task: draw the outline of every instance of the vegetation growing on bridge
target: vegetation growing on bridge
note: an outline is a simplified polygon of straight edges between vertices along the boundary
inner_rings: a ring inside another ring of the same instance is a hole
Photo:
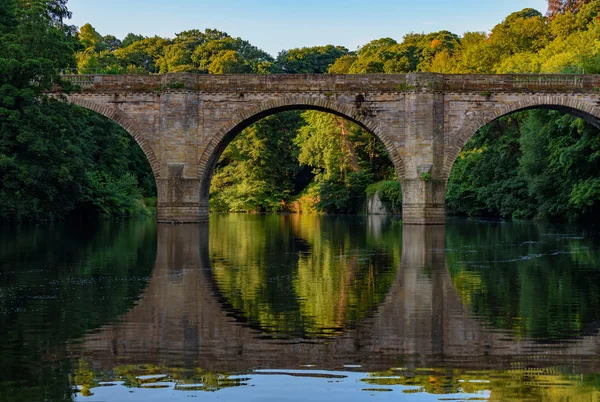
[[[531,72],[600,73],[600,0],[563,1],[550,0],[547,17],[532,8],[512,13],[488,33],[470,31],[461,36],[445,31],[423,34],[409,33],[399,42],[391,38],[376,39],[355,51],[333,45],[285,50],[275,58],[246,41],[215,29],[183,31],[171,39],[130,34],[121,41],[111,35],[101,35],[88,23],[78,30],[63,23],[69,16],[65,0],[13,0],[0,4],[0,52],[7,57],[0,59],[0,134],[0,176],[4,177],[0,189],[0,219],[60,218],[81,210],[112,216],[133,215],[145,210],[139,199],[155,192],[149,168],[140,150],[121,129],[90,112],[41,98],[40,93],[49,86],[56,69],[70,69],[85,73],[147,73],[192,72],[209,74],[242,73],[404,73],[416,71],[450,73],[523,73]],[[394,179],[393,170],[379,142],[353,123],[320,112],[289,112],[264,119],[240,134],[223,154],[213,182],[212,205],[215,211],[255,211],[314,210],[339,213],[359,213],[366,186],[375,181]],[[575,219],[595,214],[600,196],[598,130],[576,118],[549,111],[527,111],[501,119],[480,130],[459,157],[450,180],[448,202],[450,213],[525,218]]]

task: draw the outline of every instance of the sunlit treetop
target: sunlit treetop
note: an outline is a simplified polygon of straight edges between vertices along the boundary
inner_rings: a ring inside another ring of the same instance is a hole
[[[548,7],[547,16],[552,19],[553,18],[560,14],[564,14],[568,12],[575,13],[579,11],[584,5],[589,3],[594,0],[548,0]]]

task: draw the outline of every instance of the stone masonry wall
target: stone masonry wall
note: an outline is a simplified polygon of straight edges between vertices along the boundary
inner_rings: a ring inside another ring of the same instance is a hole
[[[219,76],[178,73],[162,75],[74,75],[62,77],[80,86],[80,90],[66,95],[68,101],[104,115],[120,124],[133,136],[146,154],[156,177],[158,190],[158,219],[162,222],[197,222],[208,220],[208,197],[210,181],[220,154],[231,140],[244,128],[269,114],[291,109],[312,109],[331,112],[354,121],[378,137],[383,143],[403,185],[404,222],[408,224],[444,224],[445,186],[456,157],[469,138],[481,127],[499,117],[518,110],[540,107],[560,110],[574,114],[600,126],[600,75],[466,75],[418,74],[394,75],[379,74],[365,75],[227,75]]]

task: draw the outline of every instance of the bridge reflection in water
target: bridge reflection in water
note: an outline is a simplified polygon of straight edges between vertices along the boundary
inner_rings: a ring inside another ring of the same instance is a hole
[[[213,276],[209,252],[209,224],[183,226],[159,226],[157,260],[153,275],[140,302],[117,323],[105,326],[84,338],[84,342],[76,346],[76,353],[90,362],[95,370],[108,370],[127,364],[191,365],[215,372],[246,372],[257,369],[296,369],[308,364],[324,370],[341,370],[345,365],[360,364],[363,371],[387,370],[393,367],[419,368],[502,369],[554,367],[567,365],[577,367],[578,372],[600,373],[600,363],[596,358],[600,349],[598,336],[583,336],[550,348],[542,341],[515,340],[505,332],[493,329],[471,316],[467,308],[463,305],[449,273],[446,257],[445,227],[404,226],[402,236],[402,253],[395,279],[385,299],[373,313],[351,328],[328,338],[278,338],[267,334],[243,320],[220,295]],[[377,232],[381,217],[372,217],[368,223],[371,231]]]

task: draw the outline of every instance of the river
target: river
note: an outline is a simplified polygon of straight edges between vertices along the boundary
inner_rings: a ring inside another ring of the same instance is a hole
[[[396,218],[380,216],[241,215],[212,215],[209,225],[161,226],[150,220],[8,227],[0,228],[0,401],[189,401],[190,396],[210,401],[237,401],[460,400],[596,400],[600,395],[600,230],[525,222],[450,219],[446,227],[404,227]]]

